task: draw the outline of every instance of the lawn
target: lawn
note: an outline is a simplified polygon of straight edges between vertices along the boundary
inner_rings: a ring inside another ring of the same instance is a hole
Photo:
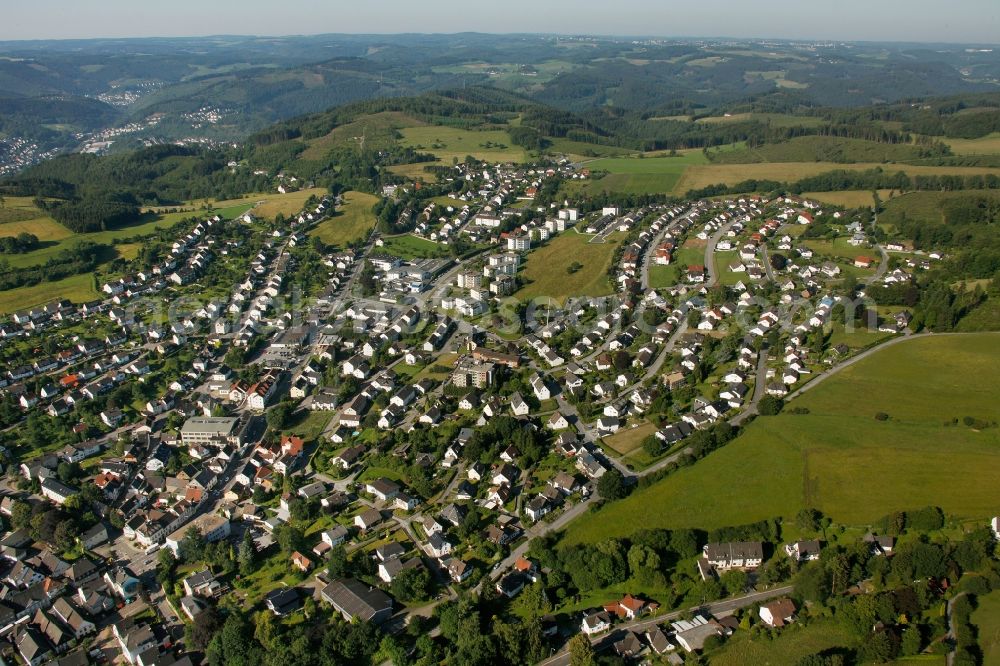
[[[354,241],[364,239],[377,222],[372,209],[379,199],[373,195],[351,191],[344,194],[344,203],[334,215],[324,220],[308,232],[309,235],[318,237],[325,243],[339,246],[343,246]]]
[[[739,631],[720,649],[710,654],[709,661],[713,666],[742,666],[746,664],[755,664],[760,666],[794,664],[803,658],[836,647],[855,647],[856,641],[847,629],[834,619],[817,620],[809,625],[794,624],[782,630],[778,637],[773,639],[761,638],[753,639],[748,631]]]
[[[565,543],[592,542],[610,536],[626,536],[641,528],[716,527],[743,524],[775,516],[793,517],[802,507],[816,507],[837,522],[852,525],[867,525],[891,511],[935,504],[954,517],[982,519],[995,513],[995,471],[1000,461],[1000,429],[993,427],[978,431],[961,423],[964,416],[992,420],[996,418],[994,377],[1000,375],[1000,334],[986,334],[923,337],[895,345],[841,371],[791,404],[811,411],[805,415],[784,414],[754,420],[736,440],[693,465],[573,523],[565,536]],[[873,419],[879,411],[889,415],[887,422]]]
[[[971,620],[978,630],[978,641],[983,653],[983,666],[1000,666],[1000,591],[994,591],[988,594],[977,596],[978,607],[973,613]]]
[[[402,138],[401,142],[404,147],[411,147],[421,152],[430,153],[447,164],[455,158],[461,161],[470,155],[478,159],[489,162],[523,162],[528,157],[525,150],[512,144],[509,132],[501,130],[468,130],[450,127],[431,125],[401,128]]]
[[[588,243],[591,237],[571,231],[558,235],[543,246],[529,254],[521,277],[527,284],[515,296],[525,300],[541,296],[554,298],[560,301],[570,296],[603,296],[612,294],[613,290],[608,274],[618,242]],[[570,274],[567,270],[576,262],[583,267]],[[608,240],[616,238],[613,233]]]
[[[76,304],[100,298],[100,294],[94,288],[92,275],[88,273],[72,276],[61,280],[50,282],[43,282],[36,285],[21,287],[15,289],[0,291],[0,313],[11,313],[23,309],[27,309],[61,299],[68,299]]]
[[[777,162],[773,163],[739,164],[693,164],[684,171],[674,190],[678,194],[716,184],[726,184],[731,185],[751,179],[789,182],[835,170],[862,171],[881,167],[892,173],[902,171],[912,176],[921,175],[977,175],[990,173],[1000,175],[1000,169],[973,167],[947,167],[899,165],[881,165],[877,163],[857,163],[849,164],[830,162]]]
[[[382,251],[406,260],[443,257],[449,256],[448,247],[438,243],[412,235],[407,234],[385,238]]]

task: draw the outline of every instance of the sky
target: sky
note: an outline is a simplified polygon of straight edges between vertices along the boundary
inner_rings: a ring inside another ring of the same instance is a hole
[[[710,36],[862,41],[902,41],[994,44],[1000,42],[1000,0],[691,0],[506,0],[502,2],[475,0],[371,0],[356,2],[335,0],[4,0],[0,15],[0,40],[120,37],[226,35],[286,35],[336,33],[465,32],[510,33],[514,32],[681,37]]]

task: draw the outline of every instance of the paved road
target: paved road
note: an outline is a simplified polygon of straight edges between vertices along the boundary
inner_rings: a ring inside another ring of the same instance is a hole
[[[590,639],[592,644],[597,652],[611,648],[616,641],[621,639],[626,631],[641,633],[653,626],[677,619],[687,612],[703,610],[712,615],[726,614],[736,610],[750,606],[761,601],[789,594],[794,590],[793,586],[783,586],[713,603],[707,605],[670,613],[656,617],[639,620],[617,625],[611,633]],[[557,654],[539,663],[539,666],[568,666],[570,662],[570,657],[567,649],[563,649]]]

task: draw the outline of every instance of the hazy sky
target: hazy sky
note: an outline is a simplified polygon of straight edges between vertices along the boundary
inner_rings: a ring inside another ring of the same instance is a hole
[[[624,35],[764,37],[885,41],[914,41],[1000,43],[1000,0],[694,0],[506,0],[502,2],[471,0],[368,0],[345,2],[341,0],[167,0],[4,0],[0,9],[0,39],[174,36],[222,34],[271,35],[337,33],[459,32],[463,31],[573,33]]]

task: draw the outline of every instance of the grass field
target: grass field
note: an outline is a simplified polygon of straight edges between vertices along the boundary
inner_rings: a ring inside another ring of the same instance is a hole
[[[384,144],[391,141],[395,130],[400,128],[422,126],[423,122],[399,112],[383,112],[364,116],[360,119],[337,127],[324,136],[306,141],[307,147],[299,156],[302,160],[320,160],[326,157],[330,150],[344,146],[356,147],[360,146],[361,137],[365,138],[366,147],[373,147],[378,143]]]
[[[704,260],[704,250],[701,248],[684,246],[677,250],[670,265],[663,265],[651,264],[649,268],[649,282],[650,288],[655,289],[669,288],[682,282],[688,265],[703,264]]]
[[[846,208],[872,207],[874,202],[872,191],[849,190],[834,192],[805,192],[801,196],[805,198]],[[883,202],[887,202],[896,193],[891,190],[879,190],[879,197]]]
[[[604,443],[613,450],[622,455],[627,455],[641,448],[642,442],[646,437],[655,433],[657,429],[654,423],[644,423],[634,428],[628,428],[620,431],[612,436],[604,438]]]
[[[599,296],[610,295],[613,291],[607,272],[611,265],[614,253],[621,239],[615,233],[608,237],[610,242],[600,243],[588,243],[591,237],[569,231],[558,235],[540,248],[530,253],[521,276],[528,284],[516,293],[515,297],[529,299],[541,296],[554,298],[560,301],[570,296]],[[583,267],[570,275],[567,270],[576,261]]]
[[[965,139],[941,137],[934,138],[945,143],[951,148],[952,152],[958,155],[973,155],[1000,154],[1000,132],[996,132],[976,139]]]
[[[785,162],[779,163],[690,165],[683,173],[674,189],[675,193],[682,194],[692,189],[697,189],[715,184],[725,184],[732,185],[750,179],[790,182],[834,170],[861,171],[879,167],[892,172],[903,171],[910,175],[977,175],[990,173],[1000,175],[1000,169],[977,167],[949,167],[915,166],[900,164],[886,166],[875,163],[842,164],[833,162]]]
[[[981,595],[977,598],[978,606],[973,613],[971,620],[978,630],[978,641],[983,653],[983,666],[1000,666],[1000,591],[994,591],[986,595]]]
[[[731,151],[715,156],[713,161],[720,163],[792,162],[825,161],[840,163],[898,161],[917,159],[921,156],[921,148],[911,144],[893,144],[839,137],[813,136],[801,136],[774,143],[767,143],[754,148],[740,151]]]
[[[383,251],[406,260],[449,256],[448,247],[426,239],[407,234],[385,238],[382,250]]]
[[[170,228],[185,218],[202,215],[200,211],[191,211],[172,213],[147,212],[142,214],[138,223],[120,228],[90,233],[74,234],[33,206],[32,207],[37,217],[30,222],[7,223],[15,226],[0,225],[0,235],[12,235],[13,229],[33,233],[43,241],[51,241],[43,247],[34,251],[5,257],[11,266],[17,268],[37,265],[45,262],[63,250],[71,248],[81,241],[86,241],[102,244],[110,244],[117,240],[151,234],[159,229]],[[220,202],[220,213],[223,217],[232,218],[240,215],[251,207],[252,202]]]
[[[773,113],[741,113],[725,116],[715,116],[700,118],[695,122],[707,124],[717,124],[741,122],[751,120],[762,122],[775,127],[792,127],[796,126],[809,127],[817,127],[823,124],[824,120],[818,117]],[[776,77],[763,77],[767,78],[778,78]]]
[[[754,420],[736,440],[699,462],[571,524],[564,543],[591,542],[610,536],[626,536],[641,528],[714,527],[743,524],[775,516],[793,517],[803,507],[816,507],[842,524],[867,525],[891,511],[935,504],[952,516],[981,519],[995,513],[995,471],[1000,461],[1000,428],[977,431],[960,424],[964,416],[992,420],[996,418],[994,378],[1000,373],[1000,333],[917,338],[881,351],[841,372],[794,401],[794,406],[809,408],[809,415],[786,414]],[[878,411],[890,414],[888,422],[873,419]]]
[[[689,151],[673,157],[624,157],[596,159],[585,164],[592,171],[606,171],[609,175],[597,180],[584,181],[579,188],[585,191],[612,191],[630,194],[665,193],[672,191],[687,168],[693,165],[705,165],[708,161],[700,151]]]
[[[443,126],[426,125],[415,127],[407,127],[400,130],[403,137],[401,141],[403,146],[418,149],[419,151],[433,154],[445,163],[450,163],[454,157],[461,161],[470,155],[487,162],[524,162],[527,158],[526,152],[521,148],[512,144],[509,133],[502,130],[466,130]]]
[[[602,157],[616,157],[631,153],[628,149],[618,147],[574,141],[562,138],[551,139],[551,144],[545,152],[556,154],[565,154],[571,158],[578,161],[589,158]]]
[[[20,310],[30,308],[64,298],[76,303],[80,303],[98,298],[100,294],[93,288],[93,277],[89,274],[82,274],[51,282],[45,282],[35,285],[0,291],[0,313],[10,313]]]
[[[778,637],[772,640],[763,638],[753,639],[747,631],[738,631],[722,648],[710,654],[709,661],[713,666],[743,666],[747,664],[772,665],[794,664],[805,657],[835,647],[855,647],[856,641],[847,629],[839,622],[829,619],[814,622],[807,626],[794,624],[782,630]]]
[[[393,174],[406,178],[413,179],[418,179],[423,178],[431,181],[433,177],[425,171],[425,167],[442,163],[438,162],[420,162],[410,164],[394,165],[387,168]]]
[[[801,244],[812,249],[816,253],[832,257],[839,257],[852,260],[859,256],[867,256],[876,260],[876,266],[879,255],[877,248],[869,248],[862,246],[855,247],[849,243],[846,235],[829,240],[817,240],[811,239],[799,241]]]
[[[894,226],[904,214],[907,220],[930,224],[939,224],[944,222],[944,208],[948,201],[966,199],[973,197],[983,197],[995,200],[1000,200],[1000,191],[992,190],[963,190],[950,192],[937,192],[925,191],[913,192],[894,198],[886,204],[884,212],[879,216],[879,224]]]
[[[365,238],[375,225],[376,219],[372,209],[379,199],[371,194],[351,191],[344,193],[343,204],[333,216],[324,220],[307,233],[311,236],[316,236],[326,243],[339,246],[343,246],[353,241]]]

